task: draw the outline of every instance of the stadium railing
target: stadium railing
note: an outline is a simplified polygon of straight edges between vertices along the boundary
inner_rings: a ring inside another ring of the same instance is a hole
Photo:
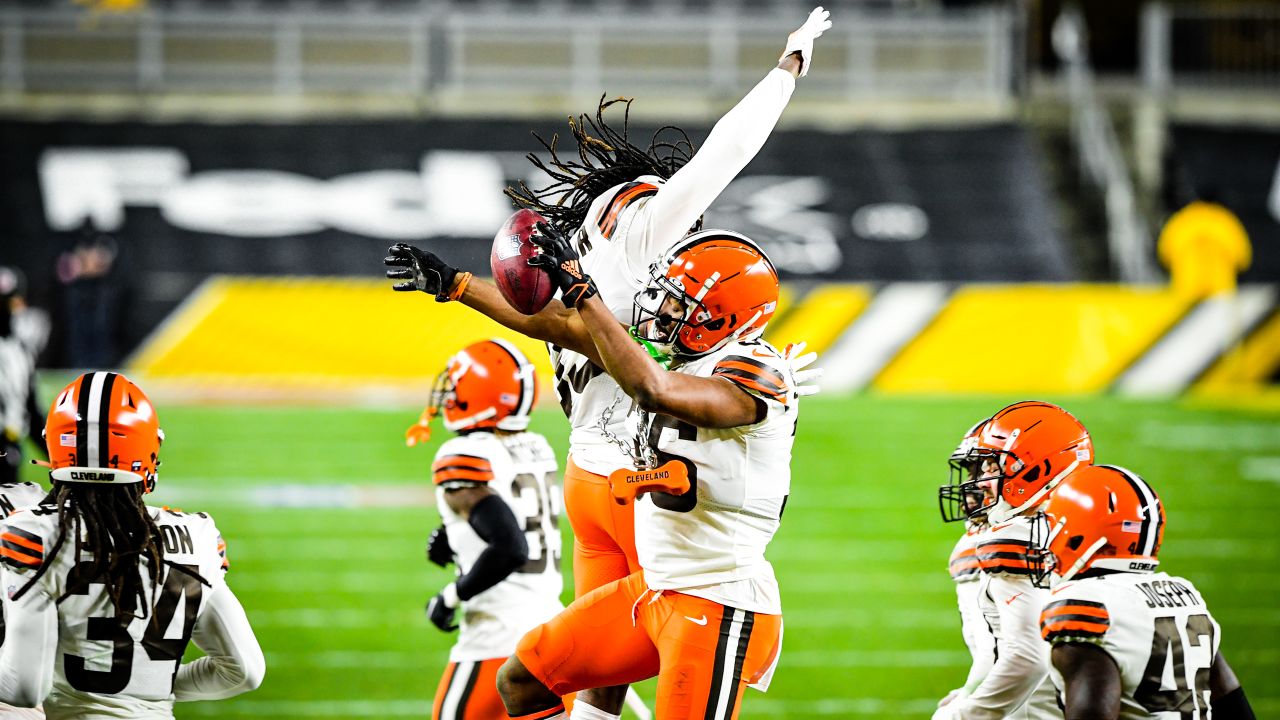
[[[29,93],[233,93],[285,97],[325,93],[409,95],[425,103],[460,94],[486,94],[517,98],[562,94],[597,95],[602,87],[638,92],[658,89],[674,98],[736,95],[760,74],[760,65],[774,60],[783,31],[799,21],[794,12],[737,13],[717,5],[698,11],[669,10],[540,8],[535,12],[497,12],[482,4],[471,10],[448,4],[403,10],[375,5],[363,12],[317,7],[231,5],[214,10],[199,4],[146,7],[128,14],[91,14],[74,6],[34,8],[17,5],[0,9],[0,89],[10,95]],[[1015,93],[1026,62],[1016,46],[1023,19],[1003,4],[965,9],[842,9],[839,24],[823,42],[822,72],[811,76],[808,91],[814,99],[907,98],[1000,102]]]

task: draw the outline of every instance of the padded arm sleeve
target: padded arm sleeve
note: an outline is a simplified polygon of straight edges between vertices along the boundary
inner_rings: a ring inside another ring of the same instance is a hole
[[[756,154],[769,136],[790,99],[795,87],[795,79],[785,70],[773,69],[732,109],[717,122],[704,143],[689,162],[674,174],[647,204],[652,217],[651,232],[646,235],[650,245],[641,256],[652,259],[685,236],[693,224]]]
[[[34,707],[41,703],[51,690],[57,646],[57,608],[52,598],[37,584],[17,602],[10,600],[7,593],[1,593],[7,625],[6,637],[0,652],[0,701],[19,707]],[[29,581],[30,577],[4,568],[0,572],[0,587],[22,587]]]
[[[1042,594],[1026,581],[1013,581],[1001,575],[993,575],[987,588],[1000,616],[1001,636],[997,642],[998,656],[983,680],[968,697],[955,702],[954,717],[964,720],[996,720],[1003,718],[1026,701],[1047,675],[1049,646],[1041,638],[1039,632],[1039,615],[1042,608]]]
[[[265,658],[243,608],[229,587],[223,585],[211,595],[193,630],[192,640],[207,655],[179,668],[174,683],[175,698],[179,701],[223,699],[256,689],[261,683],[265,674]]]
[[[469,514],[468,523],[487,545],[469,571],[457,579],[456,584],[459,599],[465,601],[496,585],[521,566],[528,560],[528,546],[524,533],[510,507],[498,495],[490,495],[478,501]]]
[[[1257,720],[1248,700],[1245,695],[1243,687],[1237,687],[1235,690],[1221,697],[1212,699],[1212,717],[1221,720]]]

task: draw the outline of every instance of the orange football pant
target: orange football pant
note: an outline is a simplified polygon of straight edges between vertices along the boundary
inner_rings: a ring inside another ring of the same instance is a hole
[[[508,714],[496,688],[497,671],[508,658],[503,657],[471,662],[452,662],[447,665],[436,692],[432,712],[432,720],[508,720]],[[563,698],[567,711],[572,709],[573,695]]]
[[[569,456],[564,476],[565,507],[574,535],[573,568],[576,597],[609,583],[626,577],[640,569],[635,548],[634,504],[620,505],[613,500],[606,477],[579,468]]]
[[[552,620],[530,631],[519,643],[516,654],[528,670],[558,696],[586,688],[630,684],[658,675],[655,717],[664,720],[698,719],[733,720],[738,716],[744,688],[760,679],[773,665],[780,649],[782,616],[753,613],[678,592],[649,590],[639,572],[583,595]]]

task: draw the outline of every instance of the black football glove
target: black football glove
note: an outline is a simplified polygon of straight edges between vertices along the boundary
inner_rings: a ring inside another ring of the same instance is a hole
[[[387,277],[394,280],[404,280],[392,286],[395,291],[409,291],[418,290],[435,296],[437,302],[449,302],[448,296],[459,270],[449,265],[432,253],[404,243],[397,243],[388,249],[389,254],[384,260],[384,264],[390,267],[386,272]]]
[[[454,553],[450,545],[445,527],[442,525],[434,530],[430,535],[426,548],[426,556],[429,561],[441,567],[446,567],[453,561]]]
[[[586,275],[581,268],[580,257],[567,237],[548,223],[541,222],[536,225],[536,231],[530,237],[530,241],[542,251],[528,261],[528,265],[543,268],[562,293],[562,300],[567,307],[574,308],[581,302],[599,293],[597,288],[590,276]]]
[[[444,632],[451,632],[457,630],[459,626],[455,621],[455,614],[458,603],[457,592],[454,585],[450,584],[428,601],[425,610],[430,621],[439,629]]]

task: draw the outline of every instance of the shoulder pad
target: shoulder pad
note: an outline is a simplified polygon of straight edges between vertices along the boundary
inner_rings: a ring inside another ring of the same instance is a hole
[[[949,570],[953,580],[960,582],[976,579],[980,569],[973,536],[966,532],[958,541],[949,559]]]
[[[711,377],[721,377],[733,382],[754,395],[786,405],[792,394],[791,370],[787,362],[770,346],[764,343],[755,343],[747,345],[734,343],[717,355],[711,373]]]
[[[432,466],[432,477],[434,485],[441,485],[457,483],[487,483],[495,478],[493,459],[497,453],[505,453],[505,448],[489,433],[477,433],[472,435],[453,438],[442,445],[438,451]]]
[[[1026,576],[1030,574],[1026,559],[1026,554],[1030,548],[1031,525],[1022,518],[1016,518],[1007,523],[993,526],[981,533],[974,536],[976,557],[982,571],[989,573],[1007,573]]]
[[[611,238],[618,225],[618,218],[626,208],[644,199],[655,195],[658,191],[658,185],[651,182],[644,182],[638,179],[636,181],[625,183],[609,190],[604,195],[609,196],[607,200],[601,204],[599,209],[594,216],[594,228],[605,239]]]
[[[18,570],[29,570],[38,569],[44,562],[44,536],[47,530],[40,518],[29,512],[17,511],[0,525],[0,561]]]
[[[1045,607],[1040,616],[1040,629],[1042,638],[1051,643],[1080,641],[1087,642],[1100,642],[1110,626],[1109,613],[1104,603],[1094,600],[1077,599],[1070,597],[1051,601]]]

